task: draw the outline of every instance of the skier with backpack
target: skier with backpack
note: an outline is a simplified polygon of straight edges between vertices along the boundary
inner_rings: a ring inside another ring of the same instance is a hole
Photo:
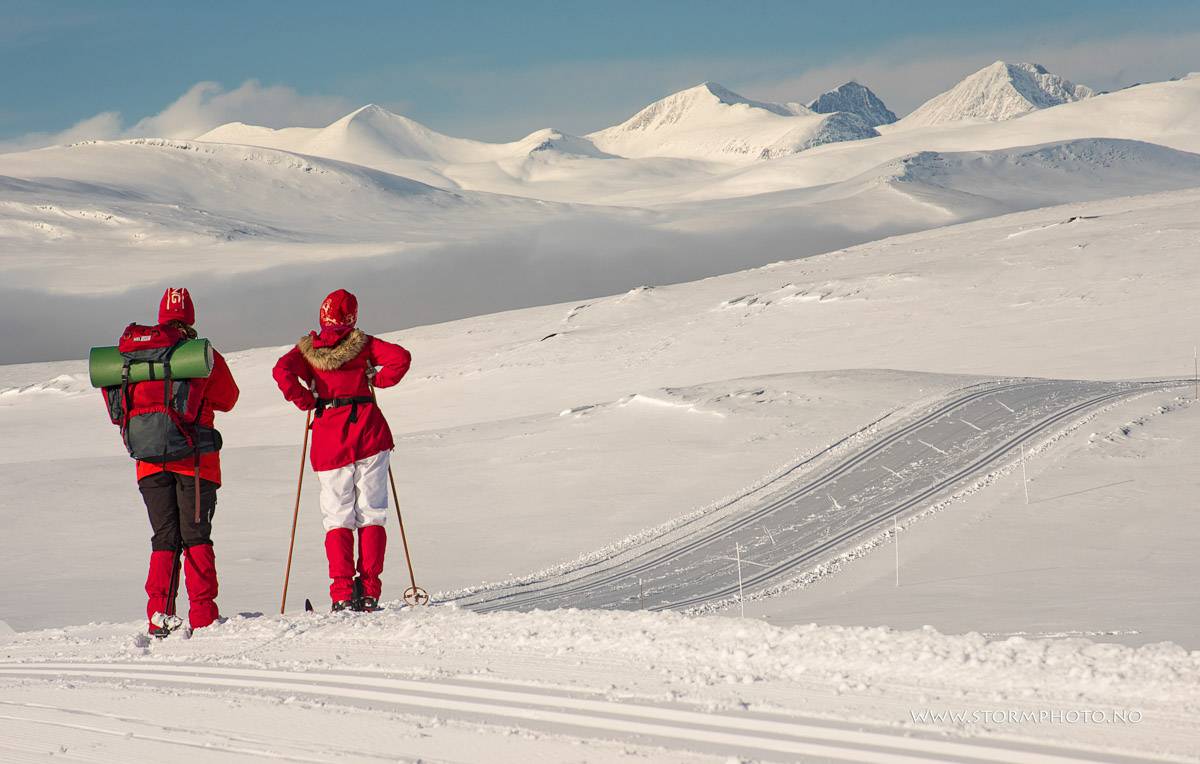
[[[375,401],[373,388],[393,387],[407,374],[412,358],[405,348],[369,335],[356,327],[358,308],[356,296],[340,288],[327,296],[319,310],[319,330],[306,335],[274,365],[273,376],[285,398],[304,411],[313,411],[310,462],[318,477],[333,610],[375,611],[378,607],[387,538],[389,458],[394,442],[387,422]],[[355,530],[358,537],[358,559],[355,563]]]
[[[149,632],[163,637],[183,624],[175,609],[182,561],[189,604],[188,622],[192,629],[208,626],[218,619],[218,583],[211,535],[217,490],[221,483],[220,457],[221,436],[214,428],[214,412],[232,410],[240,393],[224,358],[213,350],[211,370],[207,377],[180,379],[171,375],[171,357],[183,344],[196,338],[194,305],[186,288],[168,288],[161,299],[157,326],[129,324],[117,346],[125,360],[122,384],[102,389],[112,422],[121,426],[122,437],[131,456],[136,459],[136,476],[153,532],[146,589]],[[163,376],[136,382],[130,381],[130,365],[136,362],[152,362]]]

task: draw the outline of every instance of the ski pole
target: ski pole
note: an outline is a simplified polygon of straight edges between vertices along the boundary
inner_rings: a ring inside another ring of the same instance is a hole
[[[298,521],[298,514],[301,498],[301,492],[310,431],[312,420],[312,409],[307,412],[300,462],[300,466],[290,539],[281,600],[280,615],[284,614],[286,606],[288,588],[294,548],[294,543]]]
[[[397,490],[392,469],[389,460],[389,479],[395,504],[400,532],[408,569],[410,576],[411,587],[404,592],[403,597],[404,601],[410,605],[426,605],[429,601],[429,594],[422,588],[417,586],[402,516],[400,509]]]
[[[403,546],[410,579],[411,586],[403,594],[403,598],[406,603],[413,606],[426,605],[429,601],[429,594],[422,588],[417,586],[399,501],[392,467],[389,458],[388,476],[396,511]],[[369,385],[372,398],[378,406],[373,383],[369,380]]]

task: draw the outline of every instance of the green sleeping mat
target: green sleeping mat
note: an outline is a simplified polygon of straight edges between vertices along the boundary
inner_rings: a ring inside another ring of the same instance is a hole
[[[186,341],[177,348],[171,358],[171,373],[173,379],[205,378],[210,375],[213,365],[213,352],[210,342],[203,338]],[[89,369],[91,385],[98,388],[121,384],[124,359],[115,346],[92,347],[89,358]],[[130,366],[130,381],[136,382],[163,378],[163,363],[135,362]]]

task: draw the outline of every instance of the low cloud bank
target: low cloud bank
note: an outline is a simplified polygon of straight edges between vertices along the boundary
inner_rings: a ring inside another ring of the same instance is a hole
[[[83,358],[92,345],[112,344],[126,323],[152,321],[165,286],[188,286],[197,302],[198,329],[224,351],[290,343],[315,325],[318,304],[329,291],[342,286],[356,293],[361,301],[360,323],[366,330],[379,333],[499,311],[620,293],[640,285],[676,283],[823,252],[897,233],[897,228],[850,231],[834,226],[814,229],[808,222],[801,236],[786,219],[735,232],[698,234],[653,230],[607,221],[586,221],[528,229],[467,246],[445,247],[417,254],[404,253],[299,266],[295,264],[227,278],[208,275],[180,278],[164,274],[160,281],[119,294],[78,296],[7,287],[0,288],[0,321],[7,328],[0,352],[0,364]]]

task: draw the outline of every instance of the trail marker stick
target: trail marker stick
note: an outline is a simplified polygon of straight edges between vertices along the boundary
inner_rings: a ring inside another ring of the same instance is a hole
[[[1026,468],[1025,451],[1023,441],[1021,444],[1021,462],[1023,483],[1025,502],[1027,505],[1030,503],[1028,485],[1028,481]]]
[[[735,549],[737,565],[738,581],[740,615],[741,619],[745,617],[744,608],[743,578],[740,551],[740,544],[735,544]]]
[[[895,554],[895,586],[898,588],[900,584],[899,571],[900,567],[899,556],[899,552],[898,521],[897,517],[893,514],[893,530]]]
[[[717,558],[737,563],[738,583],[738,595],[741,617],[744,618],[744,598],[743,583],[741,550],[740,543],[735,544],[735,558],[722,557]],[[755,565],[763,568],[767,568],[770,566],[745,559],[746,564]]]

